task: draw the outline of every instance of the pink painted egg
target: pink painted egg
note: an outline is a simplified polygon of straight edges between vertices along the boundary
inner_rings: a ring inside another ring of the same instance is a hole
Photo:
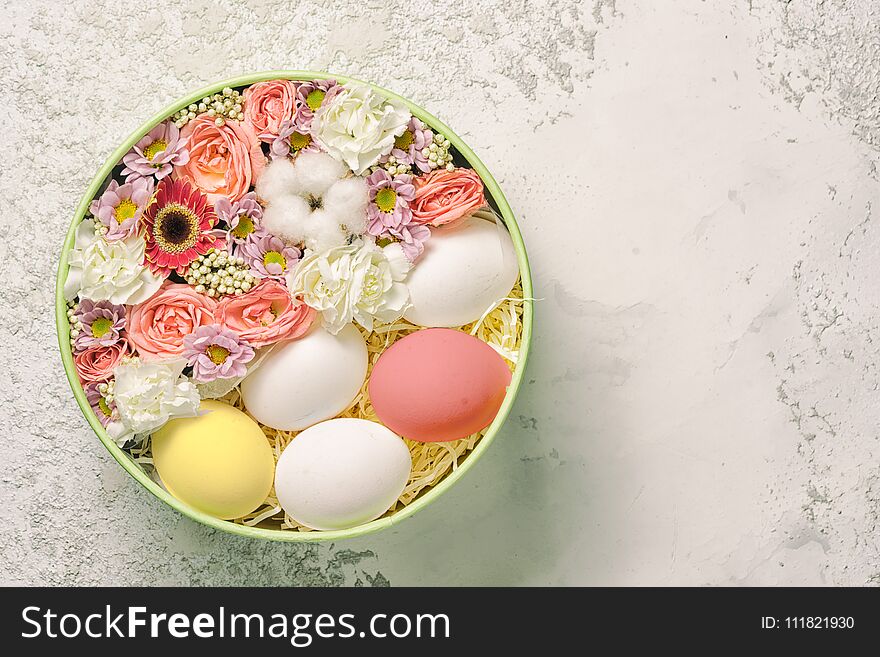
[[[502,403],[511,380],[511,373],[505,361],[487,344],[468,334],[445,328],[422,329],[397,341],[381,355],[374,368],[369,383],[369,393],[375,412],[385,425],[401,436],[421,442],[449,441],[466,437],[487,427],[495,417]]]

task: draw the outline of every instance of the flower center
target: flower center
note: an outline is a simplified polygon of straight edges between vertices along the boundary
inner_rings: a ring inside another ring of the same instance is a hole
[[[321,197],[317,197],[310,194],[306,199],[311,209],[314,210],[321,209],[323,206],[323,200]]]
[[[310,135],[297,132],[294,132],[290,137],[290,145],[293,150],[298,151],[306,147],[311,143],[311,139]]]
[[[265,266],[268,266],[274,264],[280,265],[282,269],[286,269],[286,258],[280,253],[276,251],[269,251],[264,255],[263,262]]]
[[[375,203],[381,212],[392,213],[396,205],[397,193],[392,188],[384,187],[377,191],[375,199]]]
[[[309,107],[312,111],[316,111],[321,105],[327,92],[317,89],[312,91],[308,94],[306,98],[306,102]]]
[[[275,322],[283,309],[276,307],[276,303],[271,303],[265,312],[260,313],[260,322],[261,326],[266,327],[270,326],[274,322]]]
[[[113,325],[112,321],[110,319],[103,317],[99,317],[92,322],[91,327],[91,332],[94,338],[100,338],[107,334],[111,329]]]
[[[228,349],[215,344],[209,346],[205,352],[209,359],[215,364],[219,365],[224,363],[228,357],[230,353]]]
[[[157,214],[153,228],[153,235],[157,244],[161,250],[171,253],[181,253],[196,244],[199,234],[199,218],[192,210],[180,204],[172,203],[161,208]]]
[[[112,416],[112,410],[107,403],[106,398],[102,396],[98,402],[98,406],[101,412],[107,417]]]
[[[133,217],[137,210],[137,205],[130,199],[123,199],[117,206],[114,211],[114,217],[118,224],[122,224],[127,220]]]
[[[231,231],[233,236],[239,239],[244,239],[249,235],[254,232],[255,228],[254,224],[251,218],[246,216],[240,216],[236,227]]]
[[[398,149],[405,151],[413,144],[414,138],[412,131],[406,130],[403,134],[395,138],[394,146]]]
[[[161,139],[153,142],[144,150],[144,156],[151,162],[157,154],[166,150],[168,146],[167,142]]]
[[[378,297],[382,290],[378,277],[374,272],[370,272],[365,278],[363,286],[363,296],[368,300],[376,299]]]

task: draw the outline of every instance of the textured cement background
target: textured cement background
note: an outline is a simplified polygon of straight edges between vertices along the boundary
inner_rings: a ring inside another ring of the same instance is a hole
[[[0,364],[2,431],[1,582],[32,584],[752,584],[877,584],[880,580],[880,450],[879,287],[880,3],[870,0],[669,0],[485,0],[325,2],[194,0],[161,9],[151,3],[31,2],[0,1],[0,85],[2,100]],[[529,248],[540,302],[528,381],[503,432],[483,461],[445,498],[392,531],[336,545],[304,546],[251,542],[206,529],[165,508],[123,473],[90,432],[60,374],[51,308],[57,252],[80,194],[113,147],[148,116],[191,89],[230,75],[273,68],[314,68],[346,73],[390,87],[437,113],[467,139],[500,180],[518,216]]]

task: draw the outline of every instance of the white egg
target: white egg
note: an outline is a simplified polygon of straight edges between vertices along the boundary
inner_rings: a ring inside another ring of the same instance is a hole
[[[317,323],[303,338],[277,346],[241,384],[242,399],[248,412],[262,424],[281,430],[300,430],[337,415],[348,407],[361,389],[366,376],[368,358],[366,344],[361,334],[351,323],[334,336],[325,330]]]
[[[415,264],[407,279],[412,306],[404,315],[405,319],[417,325],[428,327],[457,327],[477,320],[494,304],[508,295],[515,283],[519,272],[515,249],[509,234],[501,221],[495,222],[493,213],[485,211],[475,213],[454,226],[435,228],[422,256]]]
[[[297,435],[280,456],[276,467],[275,490],[282,508],[301,525],[320,530],[346,529],[376,519],[391,507],[401,494],[409,477],[411,466],[410,452],[401,438],[381,424],[363,419],[341,418],[319,423]]]

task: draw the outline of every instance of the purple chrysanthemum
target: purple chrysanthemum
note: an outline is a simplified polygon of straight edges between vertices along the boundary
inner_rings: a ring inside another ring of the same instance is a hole
[[[170,121],[155,127],[146,135],[138,141],[135,145],[123,158],[124,168],[121,173],[125,176],[127,182],[143,177],[155,176],[158,181],[171,174],[173,166],[185,165],[189,160],[189,152],[186,146],[185,140],[181,139],[178,127]]]
[[[104,234],[104,238],[111,241],[127,239],[138,231],[140,218],[152,198],[155,186],[152,177],[148,178],[137,178],[120,185],[116,180],[112,180],[107,188],[101,196],[90,204],[89,210],[107,230]]]
[[[298,248],[286,245],[281,239],[270,234],[258,235],[253,234],[247,239],[235,246],[234,255],[242,258],[249,267],[252,275],[257,278],[269,278],[279,280],[284,280],[285,274],[300,260],[301,252]]]
[[[405,174],[392,176],[383,169],[378,169],[366,178],[369,188],[368,223],[368,234],[378,237],[385,236],[391,232],[409,224],[412,219],[412,211],[409,204],[415,197],[415,187],[412,182],[412,176]]]
[[[294,121],[297,131],[307,135],[311,130],[311,124],[314,114],[323,103],[329,101],[342,90],[342,86],[337,84],[336,80],[314,80],[298,84],[296,95],[296,110]]]
[[[81,322],[82,326],[74,342],[74,349],[78,352],[94,347],[109,347],[115,345],[121,338],[121,332],[125,329],[126,321],[126,314],[125,307],[121,305],[116,305],[106,300],[95,302],[89,299],[81,299],[73,318]]]
[[[264,208],[258,203],[256,192],[249,192],[239,200],[231,203],[226,197],[219,198],[214,205],[215,212],[219,220],[226,223],[229,230],[225,231],[227,248],[231,254],[234,243],[242,242],[252,235],[262,236],[266,232],[260,227]]]
[[[108,384],[104,383],[93,382],[86,384],[84,388],[88,402],[101,423],[103,427],[107,427],[110,422],[118,418],[115,401],[101,390],[102,386],[106,392]]]
[[[294,121],[287,120],[282,122],[279,129],[279,133],[272,142],[270,146],[270,156],[273,160],[288,157],[292,152],[295,154],[302,152],[321,152],[321,148],[311,136],[307,130],[303,131],[298,127]]]
[[[246,364],[254,358],[255,353],[252,347],[235,333],[217,324],[211,324],[202,326],[184,337],[184,357],[193,369],[193,380],[203,383],[217,379],[240,378],[246,374]]]
[[[426,173],[431,171],[428,158],[421,152],[425,149],[429,148],[433,140],[433,132],[429,129],[417,117],[412,117],[405,131],[399,136],[395,138],[394,146],[391,152],[380,159],[380,163],[386,163],[390,157],[394,157],[397,163],[404,164],[417,167],[421,171]]]

